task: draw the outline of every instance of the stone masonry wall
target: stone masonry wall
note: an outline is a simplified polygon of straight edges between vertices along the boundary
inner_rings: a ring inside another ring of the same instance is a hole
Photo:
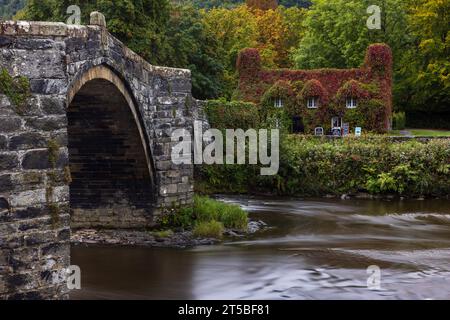
[[[175,206],[191,204],[193,194],[193,165],[176,166],[171,161],[170,153],[173,145],[171,134],[174,129],[183,128],[191,130],[197,102],[191,95],[190,70],[175,69],[153,66],[147,63],[108,33],[104,25],[71,26],[60,23],[32,22],[0,22],[0,69],[5,68],[12,76],[25,76],[29,81],[31,88],[30,96],[20,114],[7,96],[0,92],[0,298],[15,299],[50,299],[67,297],[65,268],[70,264],[70,207],[68,166],[73,164],[69,162],[67,109],[86,77],[104,73],[106,69],[119,80],[110,81],[129,96],[127,100],[138,128],[142,128],[145,150],[149,152],[148,162],[152,189],[148,191],[148,197],[152,199],[151,221],[154,222],[159,214]],[[123,146],[137,145],[129,136]],[[144,189],[140,189],[139,200],[145,197]],[[121,226],[119,218],[119,226],[109,222],[108,227]],[[135,200],[136,210],[141,205]],[[150,221],[140,221],[146,225]],[[54,164],[50,159],[56,157]]]

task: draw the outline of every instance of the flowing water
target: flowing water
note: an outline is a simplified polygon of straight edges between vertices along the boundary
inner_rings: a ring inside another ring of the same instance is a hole
[[[122,248],[102,248],[72,247],[72,264],[80,265],[82,272],[82,290],[71,293],[72,299],[450,299],[450,200],[405,201],[272,199],[252,197],[221,197],[224,201],[238,203],[250,212],[251,218],[264,220],[271,228],[239,240],[218,245],[186,249]]]

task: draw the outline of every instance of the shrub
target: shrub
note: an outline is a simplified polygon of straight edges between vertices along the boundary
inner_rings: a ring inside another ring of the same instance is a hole
[[[241,230],[247,230],[248,224],[248,217],[246,212],[237,205],[231,205],[227,204],[220,209],[223,209],[219,211],[219,220],[223,223],[226,228]]]
[[[218,201],[204,196],[200,196],[196,195],[194,198],[194,209],[195,219],[199,222],[205,222],[218,221],[223,223],[226,228],[230,228],[242,230],[246,230],[248,221],[247,213],[243,210],[237,205],[229,204]]]
[[[199,221],[196,225],[194,229],[193,233],[195,237],[206,238],[214,238],[218,239],[222,238],[223,235],[224,227],[222,223],[215,221],[211,221],[207,222],[203,221]]]
[[[281,139],[280,150],[280,169],[276,176],[260,176],[258,166],[209,166],[207,171],[202,170],[199,176],[203,183],[211,185],[215,192],[231,192],[238,189],[240,193],[249,192],[270,192],[284,195],[319,196],[327,194],[338,194],[362,191],[374,193],[393,193],[405,195],[422,195],[445,196],[450,193],[450,140],[442,139],[430,141],[426,143],[415,141],[397,142],[383,136],[348,137],[344,139],[328,140],[329,139],[294,135],[288,135]],[[234,171],[238,173],[240,179],[233,179]]]
[[[257,106],[253,103],[236,101],[216,100],[210,100],[206,103],[205,112],[208,118],[209,123],[212,128],[219,129],[226,129],[239,128],[245,130],[252,128],[257,128],[259,124],[259,111]]]
[[[174,209],[172,213],[166,214],[160,217],[158,222],[161,227],[166,228],[172,227],[179,228],[188,229],[192,227],[194,223],[194,219],[193,208],[189,207],[180,208]]]
[[[195,220],[202,222],[209,222],[214,220],[218,220],[219,214],[219,202],[216,201],[207,197],[195,195],[194,198],[194,214]]]

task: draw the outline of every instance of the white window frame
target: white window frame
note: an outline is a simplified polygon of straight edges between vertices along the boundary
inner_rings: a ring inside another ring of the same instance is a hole
[[[318,107],[318,98],[316,97],[309,97],[307,100],[307,108],[310,109],[317,109]]]
[[[349,109],[353,109],[357,108],[358,102],[357,104],[357,99],[353,97],[347,97],[346,102],[346,107]]]
[[[339,117],[335,116],[337,117],[332,117],[331,122],[331,127],[332,129],[339,128],[341,129],[342,127],[343,122],[343,118],[341,117]],[[335,119],[338,119],[339,123],[340,126],[334,126],[335,123]]]
[[[324,135],[324,131],[323,127],[316,127],[314,131],[316,137],[317,136],[322,136]],[[321,131],[321,134],[318,134],[318,131]]]
[[[274,103],[274,107],[277,108],[282,108],[283,106],[283,99],[281,98],[275,98]]]

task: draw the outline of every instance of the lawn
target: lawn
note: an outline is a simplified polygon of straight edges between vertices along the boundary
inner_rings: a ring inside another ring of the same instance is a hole
[[[409,132],[412,136],[429,137],[442,137],[440,136],[450,137],[450,131],[446,130],[423,129],[422,129],[406,129],[401,131],[404,131]],[[391,132],[390,130],[390,135],[399,136],[401,136],[400,131],[401,130],[392,130]]]

